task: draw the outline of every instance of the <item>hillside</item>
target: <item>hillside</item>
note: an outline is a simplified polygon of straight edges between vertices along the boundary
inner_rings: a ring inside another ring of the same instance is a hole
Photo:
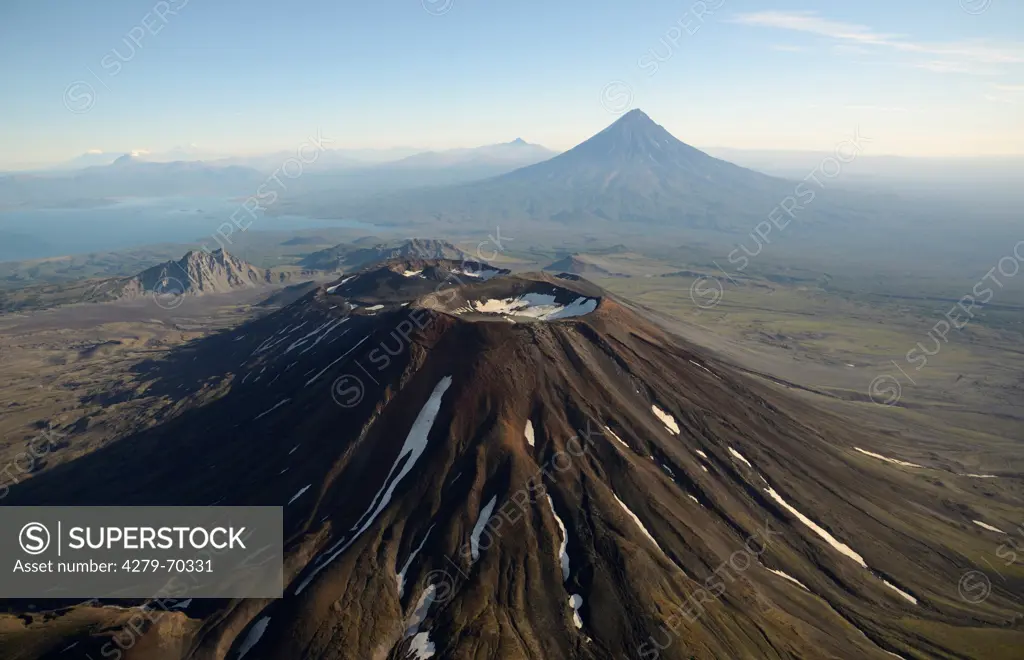
[[[1021,608],[1019,576],[994,585],[983,605],[960,597],[956,577],[981,568],[977,547],[994,546],[1004,538],[973,521],[1008,530],[1013,521],[990,512],[1013,506],[1012,474],[982,480],[952,471],[942,462],[903,463],[886,453],[887,441],[766,383],[662,329],[635,306],[576,276],[510,275],[477,263],[388,261],[312,291],[280,311],[191,344],[149,370],[151,393],[195,392],[172,419],[13,486],[4,504],[267,505],[285,508],[285,597],[267,601],[181,601],[122,654],[123,660],[330,658],[569,658],[581,660],[763,658],[1015,658],[1024,634],[1009,622]],[[67,604],[64,610],[1,617],[0,655],[52,659],[70,645],[99,657],[131,620],[122,603]]]

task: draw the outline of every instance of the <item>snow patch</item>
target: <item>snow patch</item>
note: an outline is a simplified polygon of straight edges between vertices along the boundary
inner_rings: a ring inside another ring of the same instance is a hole
[[[651,408],[654,413],[662,422],[671,433],[678,435],[680,431],[677,423],[673,416],[661,409],[657,406],[652,404]]]
[[[753,468],[750,462],[741,454],[733,448],[729,446],[728,450],[733,456],[747,465],[748,467]]]
[[[655,539],[646,528],[641,521],[626,505],[626,504],[613,493],[613,495],[620,506],[632,519],[634,522],[648,539],[660,550],[660,546]]]
[[[371,508],[367,510],[357,523],[363,523],[347,542],[342,541],[328,549],[325,561],[314,569],[307,578],[300,583],[295,593],[299,594],[308,586],[318,573],[351,546],[374,521],[381,511],[387,507],[398,484],[412,469],[425,450],[429,435],[441,407],[443,396],[452,384],[452,376],[445,376],[440,381],[414,421],[404,444],[384,483],[371,504]],[[401,470],[396,474],[396,467],[406,458]],[[334,550],[340,545],[340,549]]]
[[[326,289],[326,294],[333,294],[339,288],[350,280],[354,279],[355,275],[344,278],[338,284],[330,287]]]
[[[408,278],[420,276],[422,275],[423,270],[413,271],[407,270],[401,273],[403,276]]]
[[[551,511],[561,532],[561,538],[559,550],[559,554],[563,579],[563,583],[567,580],[570,574],[570,559],[567,553],[567,532],[564,524],[557,514],[551,497],[547,494],[547,499],[551,508]]]
[[[379,305],[376,305],[365,307],[366,312],[367,311],[377,311],[384,308],[384,304],[377,304]]]
[[[598,300],[584,297],[579,297],[567,305],[562,305],[555,302],[555,296],[548,294],[528,293],[521,296],[504,299],[491,299],[483,301],[471,302],[469,308],[462,308],[456,311],[472,311],[489,314],[524,316],[547,321],[580,316],[593,312],[597,306]]]
[[[531,420],[527,420],[524,433],[526,439],[528,443],[531,447],[535,446],[535,437],[534,428]]]
[[[406,657],[414,657],[418,660],[426,660],[434,656],[436,649],[435,644],[430,640],[428,632],[422,632],[414,635],[410,644],[410,654]]]
[[[848,546],[835,539],[831,534],[794,508],[788,503],[773,489],[769,487],[764,490],[769,496],[800,520],[800,521],[842,554],[855,561],[864,568],[869,568],[862,557]]]
[[[901,466],[917,468],[923,468],[924,466],[883,456],[879,454],[864,450],[858,447],[854,447],[854,450],[865,455],[884,461]]]
[[[973,520],[972,522],[977,525],[987,530],[1003,534],[1006,532],[1000,529],[988,524],[981,521]]]
[[[616,441],[621,445],[627,449],[631,447],[626,443],[609,428],[606,425],[605,429],[611,436]]]
[[[267,415],[271,413],[280,407],[286,404],[292,400],[290,398],[286,398],[274,406],[258,415],[254,420],[258,420]]]
[[[480,513],[471,535],[471,554],[473,562],[477,561],[479,557],[480,551],[479,545],[480,537],[490,517],[496,503],[496,494],[483,508]]]
[[[475,271],[464,269],[454,269],[450,271],[453,274],[458,275],[462,275],[486,281],[501,274],[500,271],[492,269],[482,269]]]
[[[810,590],[804,585],[796,579],[781,571],[765,567],[768,571],[793,583],[799,586],[805,590],[809,592]]]
[[[912,603],[916,605],[918,604],[918,600],[913,596],[906,592],[900,589],[886,580],[882,579],[882,582],[889,588],[896,592],[902,597]]]
[[[358,342],[341,356],[332,362],[305,383],[306,388],[310,385],[337,363],[346,357],[368,339],[369,339],[369,334]]]
[[[404,594],[404,586],[407,572],[415,558],[422,549],[425,544],[434,525],[432,525],[427,531],[417,548],[411,553],[406,562],[397,575],[398,592],[400,599]]]
[[[580,616],[579,611],[583,604],[583,597],[579,594],[574,594],[570,596],[569,601],[570,606],[573,610],[573,621],[578,630],[583,628],[583,622]]]
[[[302,337],[296,340],[290,345],[286,349],[283,354],[285,355],[306,342],[311,337],[318,334],[322,330],[337,321],[333,319],[330,319],[319,326]],[[341,320],[343,323],[344,319]]]
[[[298,355],[302,355],[313,349],[335,329],[350,319],[344,317],[343,319],[339,319],[332,325],[328,327],[323,333],[318,335],[315,341],[310,345],[302,350]],[[347,334],[347,330],[341,335]]]
[[[697,454],[706,460],[708,459],[708,457],[706,453],[699,449],[695,450]]]
[[[311,484],[302,488],[289,500],[288,505],[292,504],[295,501],[308,490],[311,486]]]
[[[436,595],[436,586],[431,583],[424,591],[421,596],[413,613],[410,617],[405,635],[406,639],[413,637],[419,633],[419,629],[421,625],[426,618]]]
[[[263,617],[253,625],[239,649],[238,659],[240,660],[246,656],[248,652],[252,650],[262,637],[266,631],[269,625],[270,617]]]
[[[689,360],[690,363],[705,371],[717,379],[722,380],[716,374],[704,366],[693,360]]]

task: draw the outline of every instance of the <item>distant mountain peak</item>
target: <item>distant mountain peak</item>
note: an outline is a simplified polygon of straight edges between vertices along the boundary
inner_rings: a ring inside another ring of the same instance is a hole
[[[596,179],[603,182],[610,176],[620,178],[626,175],[627,169],[641,179],[646,179],[644,186],[663,176],[695,176],[702,180],[720,164],[702,152],[679,140],[641,110],[635,109],[625,114],[603,130],[581,144],[545,163],[511,174],[517,176],[524,172],[536,172],[545,180],[554,171],[573,179],[568,170],[581,168]]]
[[[656,135],[659,137],[669,136],[675,139],[666,129],[657,123],[641,110],[635,109],[628,112],[606,128],[602,133],[628,132],[629,134],[640,135]]]
[[[134,297],[147,292],[181,295],[200,295],[206,293],[220,293],[240,288],[256,286],[270,282],[270,272],[256,267],[220,249],[208,252],[204,250],[190,250],[179,260],[166,262],[148,269],[129,279],[125,291],[128,297]]]
[[[518,136],[512,141],[507,144],[517,146],[527,146],[530,144]]]
[[[189,250],[177,263],[184,265],[187,264],[198,264],[214,262],[223,263],[232,262],[245,263],[225,251],[222,247],[215,250],[196,249],[198,250]]]
[[[548,159],[487,180],[471,183],[462,188],[417,194],[400,203],[399,209],[406,214],[411,206],[424,215],[459,217],[494,216],[566,223],[623,222],[665,225],[684,224],[709,227],[742,226],[785,187],[784,182],[715,158],[679,140],[640,109],[635,109],[620,117],[598,133],[569,150]],[[527,149],[506,143],[508,152]]]
[[[615,123],[628,122],[648,122],[656,125],[654,121],[645,112],[638,108],[634,108],[621,116]]]

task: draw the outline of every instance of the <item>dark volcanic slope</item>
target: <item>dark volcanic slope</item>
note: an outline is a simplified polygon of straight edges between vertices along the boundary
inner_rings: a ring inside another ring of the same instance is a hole
[[[983,603],[969,603],[958,595],[958,581],[1001,536],[971,523],[978,519],[1007,530],[1012,522],[990,515],[1013,505],[990,481],[886,462],[853,449],[885,447],[850,424],[752,380],[653,325],[630,307],[584,280],[535,275],[436,279],[459,266],[448,262],[386,264],[309,295],[274,314],[186,349],[170,364],[153,365],[153,388],[193,390],[176,419],[11,488],[7,504],[259,504],[284,506],[288,553],[285,598],[270,602],[196,601],[160,619],[124,659],[288,659],[433,657],[438,659],[821,658],[1016,658],[1024,640],[1015,615],[1022,605],[1022,580],[1008,573]],[[78,607],[56,614],[1,618],[0,657],[55,658],[71,643],[98,657],[125,619],[111,607]]]

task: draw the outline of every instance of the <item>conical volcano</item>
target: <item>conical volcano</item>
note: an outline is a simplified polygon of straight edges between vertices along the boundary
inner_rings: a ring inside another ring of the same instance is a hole
[[[769,178],[715,158],[679,140],[638,108],[627,113],[608,127],[574,148],[546,162],[518,171],[515,176],[544,176],[551,173],[566,174],[576,169],[580,174],[597,167],[652,173],[660,170],[663,176],[678,177],[686,173],[705,180],[713,179],[715,174],[737,184],[750,185],[763,185]],[[736,177],[746,178],[739,181]]]
[[[786,196],[793,193],[793,184],[715,158],[679,140],[640,110],[633,110],[590,138],[571,149],[552,158],[491,179],[458,186],[413,192],[377,199],[355,211],[364,218],[401,216],[413,221],[419,218],[456,222],[469,218],[501,218],[504,225],[520,222],[557,222],[569,225],[639,223],[662,227],[694,227],[748,231]]]
[[[659,327],[643,310],[576,276],[504,273],[484,265],[430,260],[380,264],[321,288],[278,312],[194,345],[156,372],[152,388],[178,389],[187,375],[196,395],[174,419],[12,488],[8,504],[259,504],[285,507],[286,593],[277,601],[185,602],[120,657],[134,659],[545,658],[1010,658],[1022,633],[1007,623],[1022,603],[1015,585],[996,585],[982,607],[959,598],[956,577],[975,568],[976,510],[986,499],[968,476],[878,460],[883,442],[791,395],[781,392]],[[102,604],[10,621],[25,657],[53,657],[70,643],[97,657],[127,623],[120,611]],[[998,628],[1007,643],[972,647]]]

